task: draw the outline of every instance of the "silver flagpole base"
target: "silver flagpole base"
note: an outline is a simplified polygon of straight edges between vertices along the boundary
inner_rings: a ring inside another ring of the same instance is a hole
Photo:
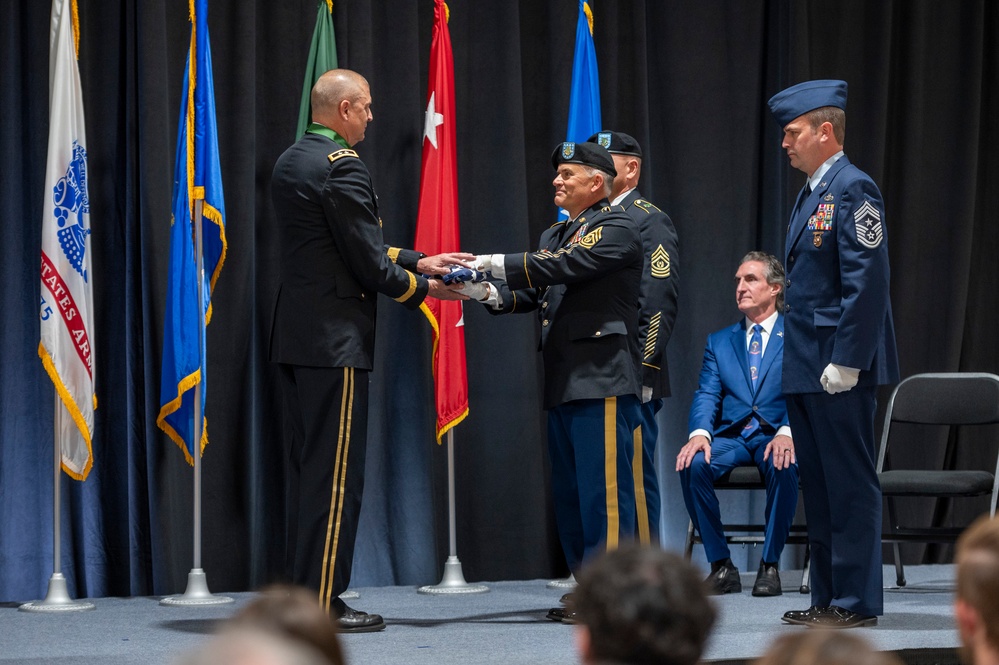
[[[196,568],[189,571],[187,587],[183,595],[166,597],[160,601],[160,605],[177,606],[199,606],[220,605],[234,602],[232,597],[211,594],[208,588],[205,573],[201,568]]]
[[[437,585],[420,586],[417,591],[424,594],[463,594],[488,592],[489,588],[484,585],[467,583],[463,576],[461,564],[457,556],[449,556],[446,562],[441,582]]]
[[[54,573],[49,580],[46,597],[42,600],[25,603],[19,606],[19,610],[27,612],[64,612],[90,610],[95,608],[95,604],[84,601],[75,601],[69,596],[65,578],[61,573]]]
[[[343,600],[351,600],[360,598],[360,594],[356,591],[348,590],[339,595],[339,598]]]
[[[571,574],[567,579],[553,580],[549,581],[546,586],[549,588],[558,588],[563,589],[574,588],[577,584],[573,574]]]

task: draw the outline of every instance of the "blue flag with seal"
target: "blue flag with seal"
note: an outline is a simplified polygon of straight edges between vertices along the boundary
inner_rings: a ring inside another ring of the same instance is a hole
[[[585,142],[588,137],[601,130],[602,126],[598,69],[593,38],[593,16],[589,1],[579,0],[579,10],[577,22],[566,141],[573,142]],[[559,220],[567,219],[568,215],[564,210],[559,209]]]
[[[195,448],[195,388],[200,384],[200,412],[202,416],[199,455],[207,444],[207,421],[204,417],[207,369],[204,328],[211,320],[211,296],[226,256],[225,211],[218,145],[211,59],[207,19],[208,0],[190,0],[191,35],[181,102],[173,188],[171,232],[162,362],[160,412],[156,423],[184,452],[187,462],[193,465]],[[201,227],[204,281],[199,295],[195,224]]]

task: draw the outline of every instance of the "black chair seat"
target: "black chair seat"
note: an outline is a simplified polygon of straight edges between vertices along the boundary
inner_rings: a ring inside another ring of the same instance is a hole
[[[990,472],[973,470],[955,471],[889,470],[878,474],[883,496],[946,496],[965,497],[978,496],[991,493],[995,479]]]
[[[953,525],[931,524],[901,524],[896,503],[904,497],[953,498],[991,495],[988,513],[994,517],[999,496],[999,458],[994,470],[955,468],[961,457],[948,450],[941,451],[942,468],[935,470],[904,468],[914,461],[907,450],[936,446],[939,452],[939,441],[946,441],[948,448],[967,445],[966,441],[991,441],[994,436],[958,437],[960,428],[999,424],[999,376],[987,373],[933,373],[915,375],[904,380],[894,389],[888,404],[876,469],[888,510],[888,531],[882,534],[882,541],[893,543],[897,583],[900,587],[906,584],[899,542],[954,542],[962,531]],[[947,427],[948,437],[939,437],[941,427]],[[928,430],[918,426],[931,426],[931,436],[925,436]]]
[[[765,489],[765,483],[757,467],[753,466],[738,466],[722,476],[715,483],[715,487],[726,489]]]

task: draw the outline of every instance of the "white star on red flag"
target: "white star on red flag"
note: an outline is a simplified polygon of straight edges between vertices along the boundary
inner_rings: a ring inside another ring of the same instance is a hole
[[[436,112],[435,105],[435,93],[432,93],[427,108],[425,122],[425,138],[429,140],[432,145],[437,149],[437,132],[436,127],[444,123],[444,116]]]

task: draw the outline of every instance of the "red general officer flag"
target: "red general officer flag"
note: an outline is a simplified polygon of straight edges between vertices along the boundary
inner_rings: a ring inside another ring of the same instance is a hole
[[[415,247],[426,254],[460,251],[459,235],[455,137],[453,57],[447,23],[448,8],[442,0],[436,0],[422,159],[421,185]],[[434,328],[433,362],[437,415],[436,435],[439,444],[443,434],[463,420],[468,414],[467,382],[462,305],[461,301],[445,301],[429,298],[420,306]]]

